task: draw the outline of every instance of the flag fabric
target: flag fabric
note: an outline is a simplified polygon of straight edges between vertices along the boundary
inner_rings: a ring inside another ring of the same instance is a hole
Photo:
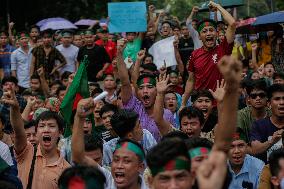
[[[60,113],[63,117],[66,124],[67,124],[64,131],[64,137],[69,137],[72,133],[71,125],[73,124],[74,120],[74,115],[75,115],[78,102],[83,98],[87,98],[90,97],[88,81],[87,73],[86,69],[89,63],[87,55],[86,55],[81,63],[71,84],[69,87],[60,107]],[[90,119],[94,121],[92,114]]]

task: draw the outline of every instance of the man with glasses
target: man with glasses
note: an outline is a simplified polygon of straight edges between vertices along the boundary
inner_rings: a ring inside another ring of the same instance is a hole
[[[252,82],[251,86],[247,87],[246,90],[248,94],[248,101],[250,105],[238,111],[238,119],[237,126],[243,130],[245,135],[245,138],[248,142],[249,138],[249,134],[251,129],[251,126],[254,121],[268,117],[272,114],[267,106],[267,86],[265,81],[263,80],[256,80]]]
[[[277,149],[282,148],[282,134],[284,130],[284,85],[275,84],[268,88],[268,95],[267,95],[272,114],[270,117],[256,121],[252,125],[250,136],[251,144],[253,154],[256,154],[258,158],[259,158],[267,163],[267,158],[271,153],[273,151]]]

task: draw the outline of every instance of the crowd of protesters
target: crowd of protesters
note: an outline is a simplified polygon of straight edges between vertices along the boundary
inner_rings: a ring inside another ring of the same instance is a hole
[[[154,5],[149,5],[147,32],[115,34],[109,32],[107,24],[81,31],[63,30],[56,32],[50,30],[40,31],[37,26],[31,26],[29,31],[18,32],[17,36],[12,36],[13,23],[9,23],[9,29],[0,32],[0,77],[1,81],[0,98],[0,188],[7,189],[95,189],[198,189],[265,189],[284,188],[284,87],[284,48],[283,31],[271,31],[252,34],[236,34],[236,19],[219,4],[210,1],[209,6],[212,12],[220,13],[223,21],[208,19],[197,20],[198,7],[193,7],[189,17],[181,21],[165,12],[156,14]],[[79,68],[87,57],[88,62],[87,71],[90,98],[83,98],[77,102],[72,115],[72,125],[67,125],[61,111],[61,104]],[[153,57],[148,51],[154,43],[175,35],[173,45],[177,65],[167,67],[167,62],[158,70]],[[92,99],[106,90],[107,96],[96,101]],[[72,135],[63,137],[63,134],[68,126],[72,128]]]

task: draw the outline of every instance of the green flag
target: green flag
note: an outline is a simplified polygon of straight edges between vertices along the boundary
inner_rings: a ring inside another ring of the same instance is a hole
[[[86,54],[85,56],[79,67],[69,88],[64,98],[60,107],[60,112],[64,119],[67,124],[67,125],[64,132],[64,137],[68,137],[72,134],[71,125],[73,124],[74,120],[74,115],[75,115],[78,102],[83,98],[87,98],[90,97],[88,82],[87,72],[86,69],[89,63],[87,56]],[[93,113],[90,118],[92,121],[94,124]]]

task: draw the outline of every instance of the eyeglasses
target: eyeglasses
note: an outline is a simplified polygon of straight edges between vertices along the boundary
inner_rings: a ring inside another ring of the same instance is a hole
[[[266,94],[263,92],[259,92],[261,93],[251,93],[250,96],[252,99],[256,99],[257,97],[264,98],[266,97]]]

